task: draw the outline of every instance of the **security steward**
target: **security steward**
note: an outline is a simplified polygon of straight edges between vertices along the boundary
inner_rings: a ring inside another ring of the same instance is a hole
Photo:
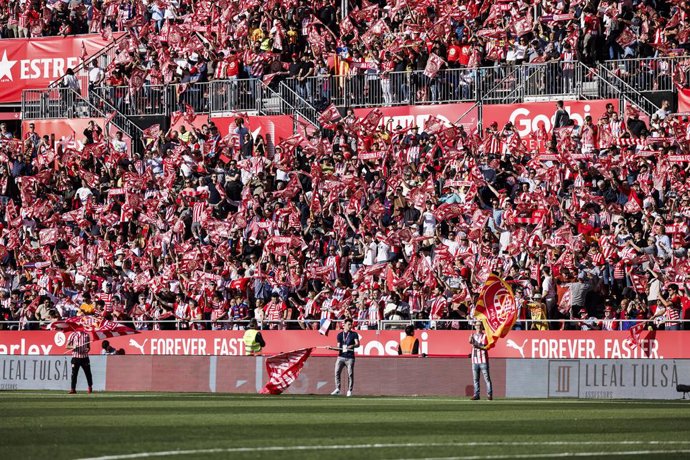
[[[406,336],[401,340],[398,349],[398,355],[419,355],[419,341],[414,335],[415,330],[413,325],[408,325],[405,329]]]
[[[244,334],[243,340],[245,347],[245,355],[250,356],[255,356],[261,354],[262,348],[266,346],[266,344],[258,328],[258,324],[256,319],[252,319],[249,324],[247,329]]]

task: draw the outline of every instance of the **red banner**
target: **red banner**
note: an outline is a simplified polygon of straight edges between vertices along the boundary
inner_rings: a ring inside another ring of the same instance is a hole
[[[266,360],[266,369],[269,375],[269,380],[259,393],[263,394],[280,394],[288,388],[298,377],[300,372],[313,349],[307,348],[277,355],[271,357]]]
[[[556,108],[555,102],[535,102],[531,103],[497,105],[484,105],[482,112],[482,122],[485,127],[496,121],[500,129],[508,122],[512,122],[521,137],[528,143],[527,147],[531,150],[536,147],[529,145],[530,140],[529,136],[534,132],[536,133],[540,126],[544,126],[547,132],[551,132]],[[617,108],[619,101],[614,99],[606,99],[602,100],[574,101],[564,101],[564,109],[569,112],[571,119],[581,127],[584,123],[584,117],[591,114],[594,124],[606,110],[606,104],[611,103]]]
[[[66,69],[76,67],[80,62],[85,48],[87,57],[93,55],[109,43],[99,35],[82,35],[66,37],[46,37],[26,39],[0,40],[0,103],[21,102],[22,90],[46,88],[49,84],[64,75]]]
[[[517,305],[511,288],[504,280],[492,273],[485,282],[480,293],[479,298],[476,305],[475,314],[483,323],[488,342],[487,347],[490,349],[494,347],[498,339],[506,336],[513,326],[517,317]]]
[[[393,130],[398,124],[403,128],[407,129],[413,126],[418,126],[421,132],[429,118],[433,116],[439,119],[447,126],[458,121],[459,118],[465,115],[460,121],[461,124],[473,129],[478,120],[478,113],[476,108],[472,109],[474,104],[470,103],[456,103],[454,104],[424,105],[410,106],[381,107],[380,111],[384,114],[380,124],[387,125]],[[364,117],[371,112],[371,109],[354,109],[355,116],[360,118]]]
[[[686,112],[690,112],[690,88],[678,89],[678,104],[677,111],[680,113]]]
[[[498,342],[489,354],[493,358],[601,359],[628,359],[632,358],[671,359],[690,359],[690,334],[674,331],[646,332],[642,334],[640,347],[632,348],[629,331],[528,331],[512,330],[508,338]],[[139,335],[109,339],[114,348],[123,348],[127,354],[144,355],[244,355],[243,331],[141,331]],[[19,355],[61,355],[65,353],[66,336],[63,332],[43,331],[1,331],[0,336],[0,354]],[[471,351],[468,341],[471,331],[442,331],[427,330],[415,332],[420,344],[420,352],[432,356],[445,356],[466,357]],[[304,348],[331,346],[335,345],[335,338],[321,335],[316,330],[306,331],[269,331],[261,331],[267,344],[263,351],[267,356]],[[381,331],[357,331],[362,345],[356,352],[358,356],[397,356],[398,343],[405,335],[404,331],[396,330]],[[315,349],[312,356],[336,356],[335,352],[322,349]]]

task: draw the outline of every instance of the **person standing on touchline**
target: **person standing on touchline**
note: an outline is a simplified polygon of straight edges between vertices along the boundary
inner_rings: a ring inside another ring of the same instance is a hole
[[[354,374],[355,354],[354,350],[360,346],[359,337],[357,333],[352,331],[353,321],[350,317],[343,322],[343,330],[337,335],[337,347],[328,347],[339,352],[335,367],[335,390],[330,394],[339,396],[341,388],[341,374],[343,369],[346,365],[348,372],[348,386],[347,397],[352,396],[354,384]]]
[[[474,394],[471,400],[480,400],[480,390],[479,373],[482,372],[487,388],[487,399],[492,401],[492,385],[489,370],[489,364],[487,347],[488,343],[486,335],[483,329],[483,323],[480,321],[475,321],[475,332],[470,337],[469,341],[472,346],[471,360],[472,364],[474,390]]]

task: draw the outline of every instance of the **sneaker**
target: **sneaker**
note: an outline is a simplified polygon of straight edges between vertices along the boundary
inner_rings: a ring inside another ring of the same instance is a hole
[[[347,397],[351,397],[352,395],[352,391],[350,391],[348,390],[346,395]]]
[[[487,398],[489,400],[493,400],[493,398],[490,394]]]
[[[76,394],[76,391],[73,389],[72,389],[67,393],[70,394]]]
[[[338,395],[340,394],[340,390],[339,389],[335,389],[331,394],[332,395]]]
[[[474,396],[470,398],[470,400],[475,401],[475,400],[479,400],[481,398],[478,396]]]
[[[93,392],[92,387],[88,387],[87,392],[87,393],[91,394]]]

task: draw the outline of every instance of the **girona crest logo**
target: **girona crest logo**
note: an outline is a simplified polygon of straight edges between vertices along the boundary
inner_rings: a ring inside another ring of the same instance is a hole
[[[495,274],[491,274],[488,278],[483,287],[476,308],[476,314],[484,323],[486,327],[486,333],[491,345],[497,336],[503,337],[511,328],[517,317],[517,307],[512,290],[509,285]]]

